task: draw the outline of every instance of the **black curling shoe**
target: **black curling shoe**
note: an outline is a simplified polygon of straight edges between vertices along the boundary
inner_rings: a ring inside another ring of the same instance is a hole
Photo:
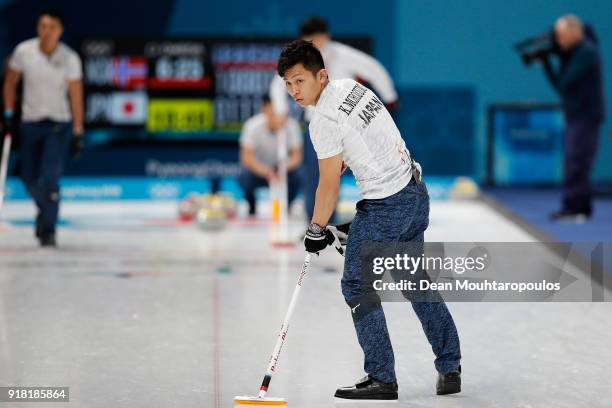
[[[398,400],[398,387],[397,382],[389,383],[385,383],[372,378],[368,375],[362,379],[354,386],[340,388],[336,391],[335,396],[337,398],[357,400]]]
[[[40,246],[43,247],[55,248],[57,245],[56,241],[55,234],[43,234],[40,238]]]
[[[444,395],[458,393],[461,391],[461,367],[460,365],[457,371],[453,371],[443,375],[439,373],[437,384],[437,395]]]

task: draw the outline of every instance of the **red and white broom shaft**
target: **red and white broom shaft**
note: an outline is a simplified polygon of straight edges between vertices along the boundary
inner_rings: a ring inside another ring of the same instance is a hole
[[[264,398],[268,390],[271,379],[273,374],[276,369],[279,357],[285,340],[287,336],[289,326],[289,322],[292,315],[300,293],[302,285],[310,265],[311,258],[311,254],[307,253],[305,257],[301,272],[294,290],[290,304],[286,314],[272,355],[258,395],[259,398]]]

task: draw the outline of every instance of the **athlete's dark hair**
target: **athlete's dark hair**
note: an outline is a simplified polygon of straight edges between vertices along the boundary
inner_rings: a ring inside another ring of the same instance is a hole
[[[264,106],[270,103],[271,103],[271,98],[269,94],[264,94],[262,97],[262,106]]]
[[[317,16],[313,16],[303,22],[300,28],[300,34],[303,38],[303,36],[308,36],[316,34],[325,34],[329,33],[328,25],[325,19]]]
[[[62,16],[60,11],[56,9],[48,9],[41,11],[39,14],[39,19],[43,17],[44,16],[48,16],[52,18],[57,19],[63,26],[63,21]]]
[[[316,75],[320,70],[325,68],[322,56],[318,49],[310,41],[300,40],[296,40],[284,46],[280,55],[277,68],[278,74],[283,77],[287,70],[298,64],[302,64],[304,68]]]

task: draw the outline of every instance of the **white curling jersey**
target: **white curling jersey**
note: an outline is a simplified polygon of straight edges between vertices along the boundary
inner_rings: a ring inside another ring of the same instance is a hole
[[[310,136],[318,158],[323,159],[342,154],[344,162],[350,167],[356,179],[362,198],[367,199],[378,199],[388,197],[402,190],[411,181],[412,171],[410,154],[391,116],[382,102],[371,90],[351,79],[342,79],[330,81],[321,94],[314,110],[314,114],[309,126]]]
[[[71,113],[68,95],[69,81],[82,80],[82,70],[81,61],[77,53],[61,42],[55,50],[49,57],[40,50],[38,37],[21,42],[16,48],[9,61],[9,67],[14,70],[23,74],[24,91],[22,105],[22,122],[31,122],[49,119],[60,122],[68,122],[71,118]]]

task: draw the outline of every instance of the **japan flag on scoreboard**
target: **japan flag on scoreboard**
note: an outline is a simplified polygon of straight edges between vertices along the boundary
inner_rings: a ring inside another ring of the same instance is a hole
[[[136,125],[145,123],[147,111],[147,96],[145,92],[114,92],[112,96],[110,114],[110,122],[114,124]]]

